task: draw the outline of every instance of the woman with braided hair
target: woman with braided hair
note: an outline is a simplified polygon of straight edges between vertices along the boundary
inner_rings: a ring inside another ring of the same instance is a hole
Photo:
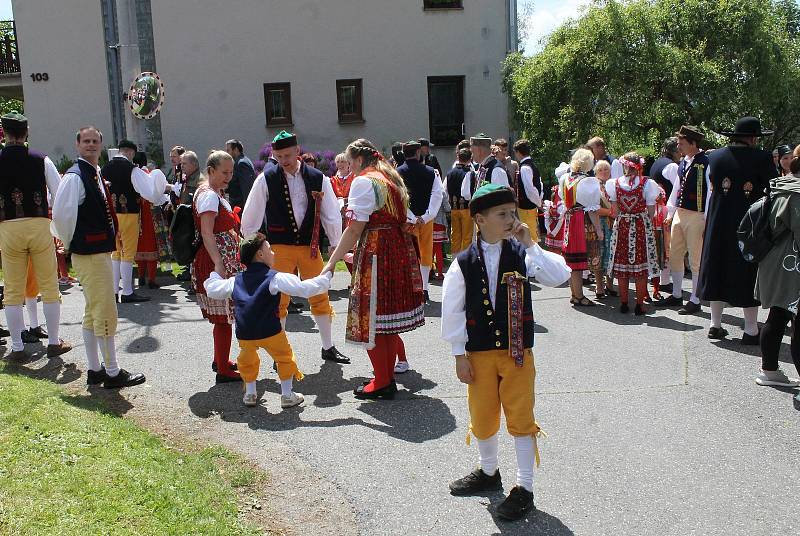
[[[355,178],[352,183],[348,200],[347,216],[350,222],[339,243],[322,272],[333,271],[337,262],[355,246],[353,284],[348,310],[346,337],[348,342],[366,347],[375,375],[374,379],[353,391],[357,399],[391,399],[397,391],[394,375],[395,357],[405,352],[399,334],[416,329],[424,324],[424,294],[418,258],[418,245],[407,223],[408,193],[401,177],[369,140],[359,139],[350,144],[345,152]]]

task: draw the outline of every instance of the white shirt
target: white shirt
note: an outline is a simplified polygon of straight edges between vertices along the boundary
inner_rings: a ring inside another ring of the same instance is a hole
[[[611,165],[611,178],[614,179],[624,176],[624,168],[622,163],[619,159],[615,159]]]
[[[207,212],[219,213],[220,201],[229,212],[233,212],[230,203],[225,199],[212,190],[203,188],[198,194],[197,192],[194,202],[197,213],[200,214]]]
[[[166,178],[162,172],[154,173],[150,175],[138,166],[135,166],[131,173],[131,180],[134,190],[149,202],[160,206],[163,202],[163,196],[167,186]],[[124,155],[117,155],[113,159],[123,159],[129,161]]]
[[[629,183],[626,177],[614,179],[609,179],[605,184],[605,189],[609,199],[612,202],[616,202],[616,187],[618,183],[623,191],[631,191],[640,184],[641,180],[639,177],[634,178],[633,183]],[[647,206],[654,206],[660,191],[659,185],[653,180],[648,180],[644,188],[644,193],[645,201]]]
[[[278,272],[274,276],[269,286],[269,290],[272,295],[282,293],[292,296],[307,298],[325,293],[329,290],[333,274],[329,272],[303,281],[295,274]],[[232,295],[235,283],[235,276],[224,279],[217,273],[212,271],[208,279],[203,284],[209,298],[220,300],[229,299]]]
[[[673,183],[673,188],[667,202],[668,214],[667,218],[671,219],[677,209],[678,195],[680,188],[680,178],[678,174],[678,165],[675,164],[674,172],[675,174],[675,180]],[[707,165],[705,173],[708,195],[704,209],[704,213],[707,213],[709,203],[711,194],[710,167]],[[688,170],[692,164],[694,156],[690,157],[683,157],[686,162],[685,169]],[[671,165],[664,169],[663,175]],[[668,178],[672,181],[672,176]]]
[[[465,355],[465,346],[468,339],[466,324],[466,284],[458,262],[454,261],[450,266],[445,276],[443,287],[441,331],[443,339],[451,344],[453,356]],[[525,262],[528,276],[536,278],[538,282],[545,286],[555,287],[562,284],[569,279],[571,271],[562,256],[542,250],[537,243],[526,250]],[[492,244],[481,241],[487,274],[491,304],[495,304],[499,263],[502,245],[502,241]]]
[[[431,194],[428,207],[426,211],[422,216],[423,223],[427,223],[434,219],[438,213],[442,204],[442,198],[444,195],[444,189],[441,177],[438,172],[439,171],[434,170],[435,176],[433,181]],[[412,223],[416,223],[417,217],[409,208],[407,211],[407,222]]]
[[[501,162],[493,170],[489,181],[493,184],[497,184],[506,187],[510,187],[508,180],[508,176]],[[469,170],[464,177],[461,188],[461,195],[465,200],[469,201],[472,195],[471,188],[471,183],[473,175],[477,174],[477,171],[473,170]]]
[[[600,200],[601,195],[600,188],[601,186],[599,181],[596,177],[586,176],[577,184],[575,195],[576,202],[582,206],[585,212],[592,212],[601,209]],[[559,180],[559,188],[560,192],[564,192],[565,184],[566,180],[570,177],[570,173],[564,173]],[[562,202],[565,197],[561,194]]]
[[[519,170],[521,181],[523,185],[525,193],[528,199],[532,201],[537,207],[541,207],[541,192],[534,186],[533,179],[533,170],[528,166],[522,166],[523,163],[532,159],[529,157],[524,157],[519,164]]]
[[[243,236],[249,236],[256,233],[260,228],[265,218],[269,221],[269,216],[266,212],[266,208],[269,197],[269,192],[263,172],[256,179],[245,203],[241,219],[241,228]],[[331,244],[334,248],[338,244],[342,234],[342,218],[338,201],[332,187],[330,177],[323,176],[322,187],[323,198],[321,202],[320,221]],[[301,172],[301,167],[298,167],[297,173],[291,175],[285,172],[292,208],[296,223],[302,223],[308,208],[308,201],[305,184]]]

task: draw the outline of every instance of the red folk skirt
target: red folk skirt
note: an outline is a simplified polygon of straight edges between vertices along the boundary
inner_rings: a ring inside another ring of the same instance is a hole
[[[568,211],[565,216],[564,227],[564,238],[562,250],[567,265],[573,270],[587,270],[589,266],[587,258],[587,248],[585,224],[586,215],[582,208],[579,207],[574,210]]]
[[[139,262],[156,261],[168,259],[170,254],[167,237],[168,235],[168,226],[164,218],[163,212],[159,207],[155,207],[149,202],[143,199],[140,202],[140,233],[135,261]]]

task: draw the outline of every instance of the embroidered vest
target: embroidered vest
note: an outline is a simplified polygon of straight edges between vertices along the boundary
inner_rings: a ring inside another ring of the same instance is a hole
[[[449,171],[446,177],[446,185],[447,193],[452,210],[461,210],[468,209],[468,202],[461,195],[461,187],[465,176],[471,169],[470,164],[464,165],[458,164]]]
[[[115,232],[117,228],[116,215],[110,200],[111,195],[104,183],[102,187],[105,191],[105,199],[101,190],[101,186],[97,179],[96,169],[90,164],[81,159],[67,171],[80,176],[85,192],[85,199],[78,207],[77,220],[75,229],[69,249],[76,254],[87,255],[113,252],[116,248]]]
[[[10,145],[0,150],[0,221],[33,217],[48,217],[47,190],[44,163],[44,155],[33,151],[22,145]]]
[[[139,213],[140,209],[140,195],[134,188],[132,181],[132,175],[135,165],[124,157],[114,157],[101,169],[101,176],[110,183],[111,199],[118,214],[134,213]]]
[[[679,172],[680,188],[678,196],[677,206],[684,209],[700,212],[704,211],[706,207],[708,193],[708,189],[706,181],[706,174],[709,164],[708,158],[704,151],[696,154],[690,166],[686,166],[686,160],[682,160],[679,166]]]
[[[294,215],[287,181],[285,173],[281,166],[270,166],[264,169],[264,177],[267,185],[269,197],[266,205],[267,225],[267,238],[270,243],[288,245],[310,245],[312,237],[315,211],[315,201],[311,192],[322,192],[323,174],[319,171],[301,162],[300,169],[305,184],[308,207],[302,222],[297,222]]]

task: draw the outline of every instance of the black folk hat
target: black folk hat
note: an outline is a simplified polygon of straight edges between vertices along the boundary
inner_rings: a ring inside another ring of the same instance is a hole
[[[402,151],[405,158],[414,158],[417,151],[421,148],[421,144],[415,140],[410,140],[402,145]]]
[[[117,145],[118,149],[129,149],[138,152],[138,148],[136,144],[132,141],[125,139],[121,139]]]
[[[682,137],[692,142],[699,143],[705,138],[705,134],[701,131],[695,126],[689,125],[683,125],[674,135],[678,137]]]
[[[2,127],[6,129],[20,128],[27,128],[28,124],[27,118],[23,115],[15,111],[10,112],[5,114],[0,118],[0,124],[2,124]]]
[[[738,120],[733,131],[720,131],[719,134],[728,137],[759,137],[772,135],[774,131],[770,130],[764,130],[759,119],[755,117],[747,116],[748,117],[743,117]]]

